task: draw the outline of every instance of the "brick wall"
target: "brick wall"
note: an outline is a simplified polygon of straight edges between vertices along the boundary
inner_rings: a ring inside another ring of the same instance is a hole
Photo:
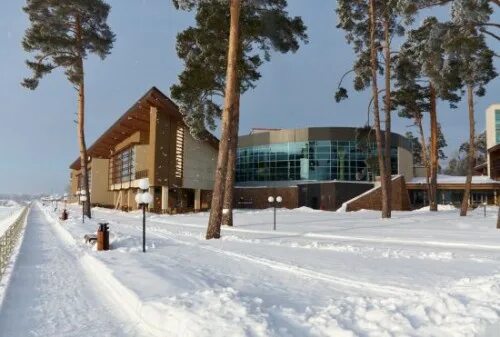
[[[378,187],[373,189],[369,192],[355,200],[347,204],[346,211],[355,211],[363,209],[377,210],[381,210],[382,206],[381,189],[382,188]],[[392,210],[410,210],[410,204],[408,192],[406,188],[405,180],[403,176],[398,176],[392,179]]]

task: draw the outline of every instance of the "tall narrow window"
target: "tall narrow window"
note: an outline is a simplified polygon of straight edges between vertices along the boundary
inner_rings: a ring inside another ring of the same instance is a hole
[[[113,156],[112,161],[111,167],[112,173],[112,180],[113,184],[118,184],[124,182],[128,182],[135,179],[135,147],[132,146],[119,152]]]

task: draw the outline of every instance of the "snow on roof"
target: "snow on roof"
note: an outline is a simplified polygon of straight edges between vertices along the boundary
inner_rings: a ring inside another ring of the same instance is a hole
[[[459,176],[441,175],[437,175],[437,184],[464,184],[466,180],[466,176]],[[500,181],[493,180],[488,176],[472,176],[472,184],[500,184]],[[426,184],[426,177],[414,177],[407,182],[413,184]]]

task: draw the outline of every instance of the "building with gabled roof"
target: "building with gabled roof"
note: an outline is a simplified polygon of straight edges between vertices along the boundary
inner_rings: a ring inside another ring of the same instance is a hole
[[[151,186],[150,191],[154,198],[151,209],[158,212],[175,212],[189,210],[199,210],[209,208],[218,151],[218,139],[207,132],[205,139],[197,140],[190,134],[177,105],[154,86],[137,101],[109,128],[88,148],[89,162],[89,179],[91,199],[92,204],[128,210],[137,209],[135,199],[139,179],[148,178]],[[76,159],[71,165],[71,191],[76,199],[80,187],[81,173],[80,160]]]

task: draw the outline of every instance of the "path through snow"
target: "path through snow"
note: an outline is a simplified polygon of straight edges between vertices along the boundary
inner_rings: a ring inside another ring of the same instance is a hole
[[[39,207],[35,205],[30,212],[24,238],[16,264],[2,305],[0,309],[0,336],[17,337],[42,336],[143,336],[132,323],[127,323],[121,318],[113,316],[115,311],[106,305],[82,270],[77,251],[68,246],[58,235]]]

